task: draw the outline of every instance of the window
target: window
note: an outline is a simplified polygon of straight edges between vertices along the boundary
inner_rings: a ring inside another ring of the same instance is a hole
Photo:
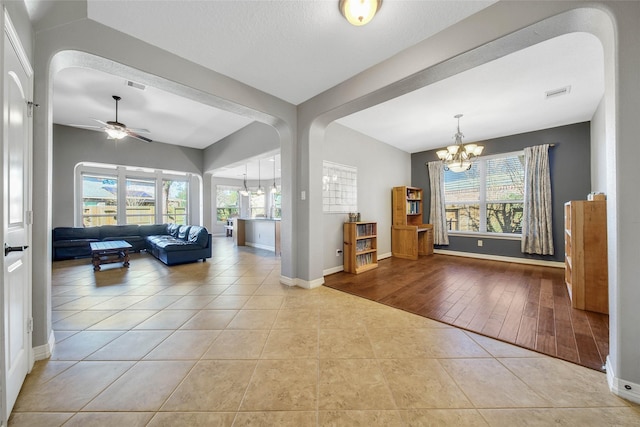
[[[150,224],[173,223],[183,225],[194,221],[190,212],[190,204],[194,203],[198,205],[201,197],[200,192],[201,184],[199,176],[183,172],[128,166],[121,166],[84,162],[75,166],[75,225],[88,227],[92,226],[126,224]]]
[[[490,233],[513,235],[521,235],[521,224],[523,209],[524,187],[524,156],[522,152],[482,158],[476,161],[470,170],[460,173],[444,171],[446,216],[449,230],[455,232]]]
[[[281,189],[278,185],[277,187],[277,191],[274,193],[270,193],[272,194],[272,198],[273,218],[281,218],[282,209],[281,206]]]
[[[265,193],[261,194],[251,192],[249,197],[250,197],[251,218],[261,217],[265,217]]]
[[[227,219],[234,217],[238,217],[240,212],[239,198],[239,187],[226,186],[216,185],[216,206],[217,216],[216,218],[217,222],[221,222],[226,223]]]
[[[155,214],[156,200],[155,193],[156,181],[153,179],[136,179],[128,178],[126,181],[126,224],[155,224]]]
[[[162,188],[163,192],[163,202],[162,207],[163,223],[174,223],[182,225],[187,225],[187,218],[188,186],[187,181],[181,180],[176,180],[164,179]]]
[[[118,194],[117,177],[115,176],[82,174],[82,223],[84,227],[107,225],[113,225],[117,224],[117,206]]]

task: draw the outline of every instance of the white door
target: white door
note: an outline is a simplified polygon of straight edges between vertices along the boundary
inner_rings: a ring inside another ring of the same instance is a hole
[[[2,151],[3,177],[2,217],[4,243],[2,296],[3,300],[3,344],[2,401],[2,419],[5,423],[12,409],[25,378],[32,365],[31,322],[31,250],[29,249],[31,232],[30,195],[31,120],[29,112],[32,87],[32,74],[30,66],[20,54],[21,47],[9,20],[5,16],[3,86],[4,84]]]

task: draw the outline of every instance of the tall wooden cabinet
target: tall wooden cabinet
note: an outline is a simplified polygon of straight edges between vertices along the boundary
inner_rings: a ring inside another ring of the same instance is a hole
[[[606,201],[570,201],[565,204],[565,222],[564,226],[565,242],[565,281],[574,308],[608,314],[608,271],[607,246]]]
[[[358,274],[378,267],[377,258],[377,223],[373,222],[349,222],[344,223],[343,232],[344,244],[343,248],[344,266],[344,271],[351,273]]]
[[[401,186],[399,187],[394,187],[392,191],[392,255],[395,257],[417,260],[419,255],[429,255],[433,254],[433,230],[431,224],[424,224],[423,217],[423,190],[415,187]]]

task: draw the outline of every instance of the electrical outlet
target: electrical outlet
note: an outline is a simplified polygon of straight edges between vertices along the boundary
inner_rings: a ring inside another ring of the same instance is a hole
[[[343,251],[342,249],[336,249],[336,255],[337,257],[341,255],[342,255]]]
[[[482,240],[478,240],[477,243],[478,247],[482,247],[483,246],[483,242]]]

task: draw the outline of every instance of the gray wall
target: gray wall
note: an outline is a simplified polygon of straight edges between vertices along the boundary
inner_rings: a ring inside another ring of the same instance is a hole
[[[203,160],[202,150],[154,142],[146,143],[128,138],[121,141],[107,140],[105,133],[59,125],[53,125],[53,156],[52,227],[65,226],[74,226],[74,180],[75,166],[81,162],[94,162],[128,166],[137,166],[186,172],[195,174],[201,177]],[[199,212],[193,211],[197,216]]]
[[[211,145],[204,150],[203,169],[206,172],[210,172],[216,169],[234,164],[249,158],[254,157],[267,152],[280,149],[280,140],[277,131],[271,126],[258,122],[253,122],[242,129]]]
[[[391,254],[391,191],[394,186],[409,185],[411,160],[410,154],[333,122],[327,129],[323,152],[323,160],[357,167],[358,210],[361,214],[363,221],[376,221],[378,228],[378,256]],[[339,268],[343,265],[343,256],[336,257],[336,249],[343,249],[343,224],[347,219],[347,214],[322,214],[324,270]]]
[[[253,122],[242,129],[208,147],[204,150],[203,169],[205,173],[203,203],[205,207],[204,225],[214,233],[219,234],[223,232],[223,226],[216,223],[216,211],[215,188],[218,178],[212,177],[211,172],[219,168],[232,165],[250,158],[275,150],[280,150],[280,138],[275,128],[260,122]],[[285,162],[281,162],[283,173],[286,168]]]
[[[450,236],[450,245],[440,247],[447,250],[523,258],[529,258],[556,261],[564,261],[563,207],[565,202],[571,200],[585,200],[591,190],[590,155],[590,123],[587,122],[478,142],[485,146],[484,156],[521,150],[526,147],[548,143],[556,145],[549,150],[552,185],[554,256],[544,256],[523,254],[520,249],[520,241],[478,237]],[[429,219],[430,203],[430,188],[426,162],[438,160],[434,150],[412,154],[412,185],[425,189],[425,218]],[[483,247],[477,247],[477,239],[483,239]],[[463,141],[468,144],[473,141]]]

